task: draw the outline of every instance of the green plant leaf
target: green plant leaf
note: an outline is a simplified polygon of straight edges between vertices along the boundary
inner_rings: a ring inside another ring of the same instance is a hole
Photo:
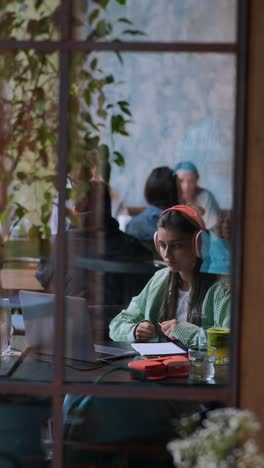
[[[103,179],[107,182],[109,182],[111,171],[111,166],[109,161],[110,153],[109,148],[107,145],[103,144],[98,147],[97,152],[98,162],[97,167],[98,165],[98,174],[102,176]]]
[[[98,17],[100,13],[100,10],[98,9],[94,9],[96,10],[93,10],[91,14],[90,14],[88,18],[89,24],[92,24]]]
[[[108,5],[110,1],[111,0],[93,0],[93,2],[97,4],[101,7],[105,9]]]
[[[101,80],[93,79],[89,82],[88,87],[90,91],[90,92],[94,92],[101,88],[102,84]]]
[[[97,58],[95,58],[91,61],[90,65],[92,70],[95,70],[98,62]]]
[[[44,0],[35,0],[35,8],[37,11],[44,2]]]
[[[49,219],[48,219],[46,224],[43,224],[42,226],[42,230],[43,236],[41,236],[47,239],[51,237],[51,229],[48,223]]]
[[[111,129],[112,133],[119,133],[125,136],[127,136],[129,135],[126,129],[126,123],[127,123],[123,116],[120,114],[116,115],[113,115],[111,118]]]
[[[117,0],[115,1],[121,5],[126,5],[127,1],[128,0]]]
[[[39,25],[39,33],[42,34],[47,34],[49,31],[50,20],[50,16],[47,16],[43,17],[38,21]]]
[[[118,105],[123,106],[129,106],[129,103],[127,101],[123,100],[119,100],[117,103]]]
[[[114,157],[113,161],[116,165],[120,167],[124,167],[125,163],[125,160],[123,155],[118,151],[114,151],[113,154],[115,155],[115,159]]]
[[[94,122],[90,113],[88,112],[83,112],[81,115],[81,116],[89,125],[96,130],[98,130],[98,128],[96,124]]]
[[[132,117],[132,115],[130,111],[127,107],[123,106],[120,106],[122,111],[123,112],[129,116]]]
[[[101,21],[100,19],[96,25],[95,31],[97,38],[101,38],[106,36],[110,34],[112,31],[112,25],[110,22],[106,22],[108,21],[102,19]]]
[[[123,23],[130,24],[128,25],[133,25],[134,23],[130,20],[124,17],[121,17],[120,19],[119,17],[117,21]]]
[[[104,80],[105,82],[105,84],[111,84],[115,81],[113,75],[110,75],[106,76]]]
[[[99,137],[97,137],[89,138],[85,137],[85,149],[88,151],[92,150],[97,149],[99,141]]]
[[[91,93],[89,88],[86,88],[84,91],[84,99],[87,105],[90,106],[91,104]]]
[[[28,178],[28,174],[24,172],[20,171],[16,173],[16,178],[21,181],[22,181]]]
[[[122,55],[120,51],[114,51],[120,63],[123,65],[124,61]]]
[[[5,224],[7,222],[9,214],[10,214],[10,210],[7,208],[1,212],[0,213],[0,223]]]
[[[26,213],[28,211],[25,207],[18,203],[16,203],[16,207],[15,212],[16,218],[17,216],[19,220],[22,219],[22,218]]]
[[[146,34],[142,31],[138,30],[126,29],[128,30],[124,30],[122,33],[122,34],[131,35],[140,35],[145,36]]]
[[[41,237],[40,232],[40,227],[38,226],[33,225],[30,229],[29,228],[28,235],[30,240],[35,240],[40,238]]]
[[[117,103],[122,111],[123,112],[131,117],[132,117],[131,111],[129,109],[129,103],[126,101],[118,101],[118,103]]]

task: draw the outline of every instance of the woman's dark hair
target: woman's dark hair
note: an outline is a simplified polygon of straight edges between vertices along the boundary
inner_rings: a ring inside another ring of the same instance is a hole
[[[188,310],[187,321],[195,324],[199,326],[201,325],[201,318],[203,301],[208,290],[217,280],[217,275],[199,272],[202,263],[201,259],[197,257],[196,263],[194,267],[193,278]],[[186,215],[178,211],[170,211],[161,215],[157,225],[158,228],[171,229],[179,230],[181,232],[187,235],[193,236],[195,232],[199,229],[199,226]],[[179,291],[182,287],[182,280],[178,272],[176,273],[170,272],[164,298],[164,315],[163,320],[170,320],[176,317],[177,306],[178,304]]]
[[[170,168],[166,166],[154,168],[149,176],[146,181],[144,194],[146,201],[150,204],[158,207],[164,209],[174,205],[178,203],[176,177]]]

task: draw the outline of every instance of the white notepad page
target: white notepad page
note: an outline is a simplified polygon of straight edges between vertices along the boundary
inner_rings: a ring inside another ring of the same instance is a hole
[[[131,343],[131,345],[141,356],[148,355],[159,356],[163,355],[180,354],[184,354],[187,352],[186,351],[177,345],[171,342],[166,342],[164,343]]]

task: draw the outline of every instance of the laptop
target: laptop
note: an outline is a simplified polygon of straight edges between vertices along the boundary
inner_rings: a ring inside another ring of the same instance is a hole
[[[91,323],[86,300],[84,298],[65,296],[65,336],[64,357],[68,359],[91,362],[96,362],[99,360],[112,360],[124,357],[132,357],[138,354],[130,345],[125,343],[119,344],[112,342],[103,346],[95,344],[93,339]],[[28,345],[30,349],[40,354],[53,355],[54,337],[55,301],[55,295],[45,293],[26,291],[21,290],[19,293],[20,302],[24,321],[25,333]]]

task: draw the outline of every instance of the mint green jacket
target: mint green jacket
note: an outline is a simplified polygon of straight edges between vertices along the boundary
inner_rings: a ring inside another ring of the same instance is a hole
[[[156,273],[138,296],[134,297],[126,310],[122,310],[110,323],[110,336],[112,340],[117,341],[135,342],[134,331],[139,322],[143,320],[147,320],[151,322],[156,326],[163,314],[164,300],[164,292],[167,284],[169,273],[169,268],[164,268]],[[230,314],[231,300],[230,281],[225,279],[217,282],[208,290],[203,303],[202,310],[202,327],[230,327]],[[181,321],[176,325],[172,335],[185,346],[194,346],[197,342],[199,327],[189,322]],[[150,341],[166,341],[166,336],[157,336]]]

